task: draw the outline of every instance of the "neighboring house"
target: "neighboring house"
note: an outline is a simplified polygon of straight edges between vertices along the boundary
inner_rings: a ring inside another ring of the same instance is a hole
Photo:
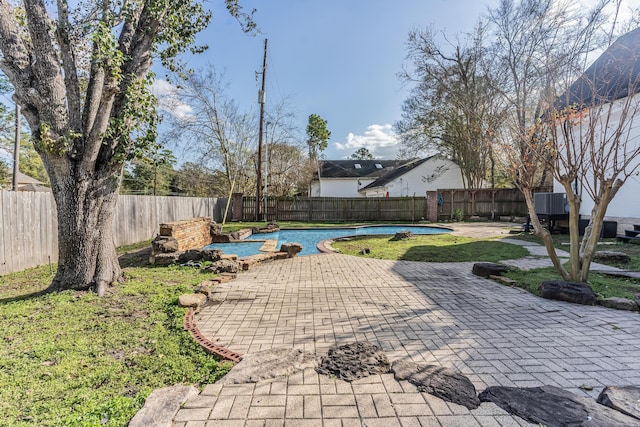
[[[640,103],[640,27],[618,38],[583,74],[554,105],[559,109],[569,106],[576,106],[580,109],[611,104],[614,110],[607,124],[611,129],[615,129],[622,113],[622,106],[628,101],[632,102],[627,114],[635,114],[635,117],[626,117],[626,123],[631,126],[628,141],[634,150],[640,143]],[[640,177],[636,171],[619,190],[609,205],[605,220],[618,221],[618,233],[633,224],[640,224]],[[586,191],[582,191],[581,215],[589,217],[594,203]],[[564,193],[563,187],[554,181],[554,191]],[[640,163],[640,158],[636,158],[632,166]],[[628,98],[629,93],[636,94]],[[594,131],[598,132],[598,125]]]
[[[422,197],[426,196],[426,191],[449,188],[463,188],[463,182],[460,167],[451,161],[440,156],[432,156],[427,158],[408,161],[388,160],[349,160],[323,161],[319,162],[318,179],[313,181],[311,187],[311,197],[398,197],[413,196]]]
[[[30,191],[49,192],[52,190],[48,187],[46,187],[44,183],[39,181],[36,179],[22,173],[18,171],[17,176],[17,191]]]

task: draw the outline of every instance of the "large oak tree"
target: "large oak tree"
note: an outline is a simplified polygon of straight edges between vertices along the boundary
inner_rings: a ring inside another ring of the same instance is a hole
[[[124,162],[143,152],[155,141],[155,100],[148,90],[152,76],[150,70],[154,58],[159,57],[168,68],[177,68],[174,58],[185,51],[200,51],[195,44],[195,35],[209,23],[210,15],[199,2],[188,0],[104,0],[97,2],[73,2],[73,7],[65,0],[48,3],[43,0],[25,0],[21,3],[0,0],[0,66],[14,87],[14,96],[31,130],[35,148],[41,157],[49,176],[58,214],[59,266],[49,290],[91,289],[101,294],[121,277],[112,234],[112,223]],[[225,0],[227,8],[235,17],[245,17],[237,0]]]

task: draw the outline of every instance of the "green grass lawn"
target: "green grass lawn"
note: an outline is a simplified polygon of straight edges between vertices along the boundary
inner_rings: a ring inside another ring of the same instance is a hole
[[[598,273],[590,273],[588,283],[597,295],[604,298],[609,297],[621,297],[634,299],[636,293],[640,293],[640,280],[610,276]],[[549,280],[561,280],[560,275],[552,268],[546,268],[526,271],[513,270],[504,275],[515,280],[519,286],[539,296],[539,286],[542,281]],[[618,242],[614,239],[601,239],[597,247],[597,251],[614,251],[627,253],[632,260],[628,263],[623,264],[617,263],[610,263],[610,265],[632,271],[640,271],[640,245]],[[565,234],[553,234],[555,248],[569,252],[570,248],[569,244],[569,236]],[[528,234],[524,234],[510,237],[542,244],[541,240],[536,236]]]
[[[634,299],[635,294],[640,293],[640,281],[633,279],[614,277],[598,273],[591,273],[589,276],[588,284],[598,296],[603,298],[612,297],[620,297]],[[542,282],[548,280],[561,280],[560,275],[552,268],[545,268],[530,270],[511,270],[503,275],[517,281],[517,286],[527,290],[533,294],[540,295],[539,287]]]
[[[153,389],[176,384],[201,384],[214,382],[225,374],[231,366],[205,353],[182,327],[185,310],[177,306],[177,297],[211,275],[200,274],[196,269],[182,267],[152,268],[148,266],[128,267],[124,269],[126,281],[118,285],[111,295],[101,298],[90,293],[69,291],[55,294],[37,295],[51,280],[48,266],[0,277],[0,426],[125,426]],[[123,264],[135,265],[149,255],[128,254]]]
[[[477,261],[496,262],[501,260],[519,258],[527,255],[528,251],[520,246],[501,242],[497,240],[477,239],[446,234],[436,235],[417,235],[409,239],[394,241],[388,236],[380,236],[372,237],[366,236],[333,242],[332,246],[343,254],[356,255],[381,259],[435,262],[450,262]],[[366,255],[360,255],[363,248],[369,248],[370,253]]]

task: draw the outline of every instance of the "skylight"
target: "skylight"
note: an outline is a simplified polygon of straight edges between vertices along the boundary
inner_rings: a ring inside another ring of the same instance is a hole
[[[356,163],[354,165],[355,170],[356,169],[361,169],[362,166],[360,165],[362,164]]]
[[[377,163],[376,162],[375,167],[378,169],[382,169],[383,167],[381,164]]]

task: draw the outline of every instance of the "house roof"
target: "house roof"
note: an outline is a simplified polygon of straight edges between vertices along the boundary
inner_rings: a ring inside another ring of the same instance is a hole
[[[18,185],[25,184],[36,184],[43,185],[44,183],[38,180],[18,171],[17,173],[17,177]]]
[[[397,160],[322,160],[319,165],[319,174],[320,178],[377,178],[402,165],[407,161]]]
[[[553,105],[557,109],[562,109],[571,105],[576,105],[580,107],[596,106],[622,98],[640,92],[640,27],[621,36],[571,85],[567,92],[560,96]]]
[[[419,159],[415,159],[407,162],[385,174],[373,182],[362,188],[358,191],[361,191],[378,187],[383,187],[408,172],[424,163],[433,157],[432,155],[431,157]]]
[[[18,171],[17,174],[17,191],[33,191],[48,192],[52,190],[48,187],[46,187],[44,183],[36,179],[29,176]]]

